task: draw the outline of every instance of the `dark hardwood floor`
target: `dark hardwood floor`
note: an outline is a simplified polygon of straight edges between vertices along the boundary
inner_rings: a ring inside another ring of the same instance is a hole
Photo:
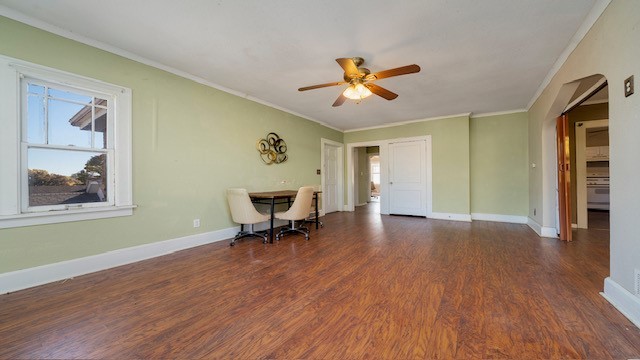
[[[610,219],[608,210],[588,210],[588,226],[589,230],[602,230],[609,231],[610,227]]]
[[[608,232],[576,231],[576,240],[570,243],[540,238],[525,225],[482,222],[465,223],[379,215],[368,204],[351,213],[334,213],[323,218],[325,228],[313,230],[309,242],[301,236],[289,235],[275,245],[262,245],[259,239],[242,240],[233,248],[224,241],[81,277],[0,296],[0,358],[224,358],[341,359],[364,358],[391,359],[428,358],[541,358],[622,359],[640,357],[640,331],[598,294],[609,271]]]

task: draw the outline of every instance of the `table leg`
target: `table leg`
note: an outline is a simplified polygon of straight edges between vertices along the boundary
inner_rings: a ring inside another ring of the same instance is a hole
[[[318,193],[316,193],[314,194],[315,202],[315,224],[317,230],[319,227],[319,219],[318,202]]]
[[[273,244],[274,236],[274,222],[275,204],[275,197],[271,199],[270,214],[270,229],[269,233],[270,239],[270,243]]]

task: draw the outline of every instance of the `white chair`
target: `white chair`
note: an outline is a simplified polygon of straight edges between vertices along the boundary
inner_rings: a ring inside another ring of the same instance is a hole
[[[309,240],[309,232],[308,228],[300,226],[296,227],[294,222],[299,221],[303,223],[305,218],[309,216],[309,211],[311,207],[313,197],[314,189],[312,186],[306,186],[299,189],[293,204],[286,212],[278,212],[273,215],[276,219],[287,220],[290,222],[290,226],[282,228],[280,232],[276,236],[276,240],[279,240],[285,233],[292,232],[297,232],[305,235],[305,239]]]
[[[267,243],[267,235],[254,232],[253,225],[257,223],[268,221],[271,216],[258,212],[255,208],[250,198],[246,189],[227,189],[227,197],[233,221],[237,223],[241,224],[241,230],[234,238],[229,245],[234,247],[236,240],[248,236],[255,236],[263,238],[263,243]],[[249,225],[249,231],[244,231],[244,225]]]
[[[377,186],[372,180],[371,183],[371,197],[377,198],[380,196],[379,183]]]
[[[312,198],[313,199],[311,208],[310,209],[308,217],[302,222],[305,223],[316,224],[316,214],[319,216],[319,213],[317,214],[316,209],[319,204],[315,204],[315,202],[320,200],[316,198],[315,193]],[[324,227],[323,221],[319,220],[319,217],[318,218],[317,225],[321,226],[319,227]],[[316,190],[320,191],[319,187],[314,187],[314,193]]]

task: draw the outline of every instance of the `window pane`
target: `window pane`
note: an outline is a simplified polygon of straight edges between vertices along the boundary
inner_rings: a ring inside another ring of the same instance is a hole
[[[71,92],[57,89],[53,88],[49,88],[49,96],[54,98],[61,99],[69,100],[86,104],[90,104],[92,100],[92,97]]]
[[[60,150],[29,148],[28,152],[29,192],[29,206],[36,206],[69,204],[107,202],[106,154],[68,150]]]
[[[107,133],[107,109],[95,107],[94,134],[94,148],[107,148],[107,139],[106,141]]]
[[[91,147],[91,106],[85,106],[58,100],[49,99],[48,116],[48,132],[49,134],[48,143],[56,145],[66,145],[86,147]]]
[[[45,127],[44,104],[44,96],[29,95],[27,105],[27,115],[28,119],[27,124],[27,141],[31,143],[36,143],[45,144]]]
[[[33,94],[44,95],[44,86],[32,84],[28,84],[28,92]]]

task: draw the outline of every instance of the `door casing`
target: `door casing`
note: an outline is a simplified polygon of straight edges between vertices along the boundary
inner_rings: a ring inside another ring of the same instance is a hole
[[[556,142],[557,148],[558,196],[558,212],[559,236],[560,240],[568,241],[572,241],[571,202],[571,191],[570,185],[571,181],[570,162],[570,153],[568,129],[568,116],[564,114],[557,118],[557,124],[556,128],[557,140]]]

